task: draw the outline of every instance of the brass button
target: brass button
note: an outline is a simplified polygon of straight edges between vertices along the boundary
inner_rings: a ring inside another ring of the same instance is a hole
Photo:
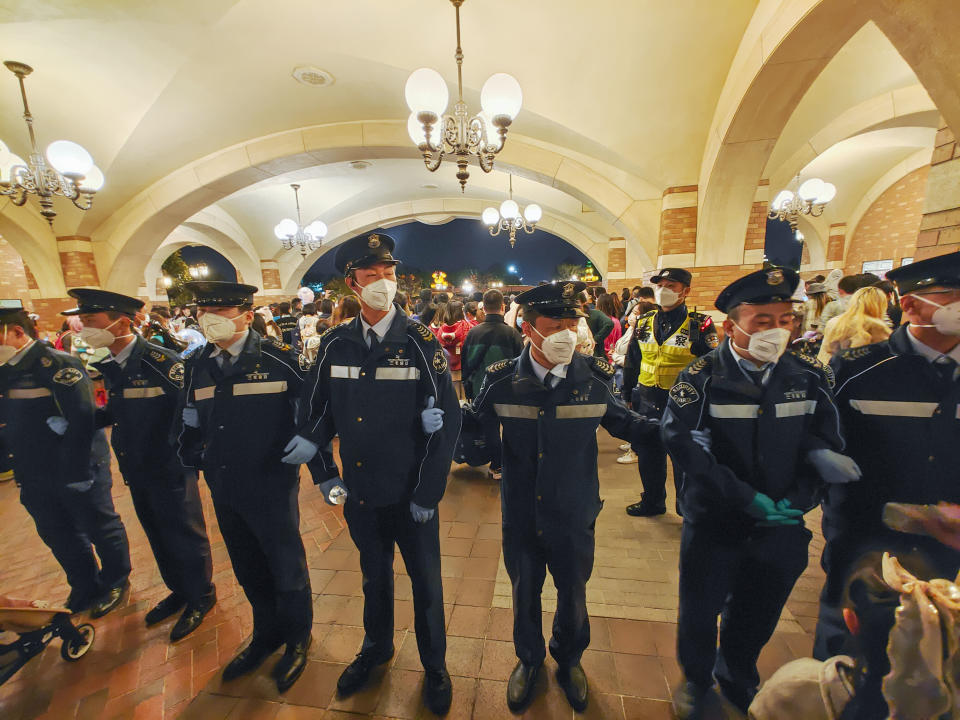
[[[537,533],[538,536],[542,536],[543,532],[542,530],[538,530]]]
[[[930,462],[934,462],[935,460],[935,456],[931,455],[928,459]]]
[[[541,452],[538,453],[538,458],[542,458],[543,457],[543,453]]]
[[[360,373],[361,377],[362,377],[366,375],[366,372],[364,371]]]
[[[403,348],[399,348],[401,349],[398,349],[398,354],[402,354],[404,353],[404,349]]]
[[[578,390],[574,389],[573,392],[574,395],[577,395],[578,394]]]
[[[542,500],[542,496],[540,495],[538,495],[537,498],[538,501],[541,501]]]
[[[761,408],[759,408],[757,412],[758,415],[762,415],[763,413],[763,409]]]
[[[362,467],[362,461],[356,461],[356,467]]]
[[[362,417],[357,417],[357,423],[362,422]]]
[[[539,412],[539,415],[542,416],[544,415],[544,410],[541,409]]]
[[[940,414],[941,412],[941,407],[940,409],[939,407],[935,409],[934,414]]]

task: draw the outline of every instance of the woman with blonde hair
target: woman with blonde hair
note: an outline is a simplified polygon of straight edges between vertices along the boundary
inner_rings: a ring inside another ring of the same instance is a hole
[[[858,347],[882,341],[888,338],[891,331],[886,321],[887,297],[883,291],[875,287],[862,287],[854,293],[846,310],[840,315],[830,320],[824,330],[824,339],[817,359],[826,364],[838,352],[845,349]]]

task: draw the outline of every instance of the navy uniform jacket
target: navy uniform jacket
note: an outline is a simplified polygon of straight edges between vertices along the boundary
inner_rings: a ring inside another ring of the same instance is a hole
[[[272,478],[295,481],[299,473],[299,466],[281,462],[285,447],[296,432],[296,405],[303,381],[296,354],[289,348],[250,330],[240,354],[232,365],[225,360],[223,369],[211,354],[217,346],[211,342],[186,362],[182,400],[198,409],[201,428],[184,427],[180,437],[180,454],[184,464],[202,470],[209,482],[221,480],[224,487],[243,482],[268,483]]]
[[[775,500],[788,499],[794,508],[808,510],[817,505],[823,487],[820,477],[805,457],[809,450],[825,448],[840,452],[844,447],[839,417],[831,389],[830,370],[811,357],[785,353],[774,367],[763,389],[746,377],[732,356],[728,338],[721,346],[691,363],[679,376],[670,393],[661,425],[662,437],[674,463],[684,473],[680,501],[685,521],[740,525],[754,522],[743,510],[759,491]],[[711,452],[706,451],[693,441],[690,431],[706,428],[711,431]]]
[[[178,472],[181,468],[174,443],[174,426],[179,427],[177,408],[184,377],[184,365],[175,351],[150,343],[138,336],[123,368],[111,359],[94,364],[94,368],[103,375],[108,393],[108,404],[104,411],[98,414],[98,425],[112,425],[111,440],[121,473],[126,477],[162,474],[169,471]]]
[[[297,345],[299,323],[297,318],[292,315],[281,315],[274,317],[274,321],[281,331],[283,342],[294,347]]]
[[[97,471],[109,465],[109,450],[104,432],[95,428],[95,406],[92,382],[83,370],[79,359],[35,341],[16,365],[0,365],[0,427],[17,482],[23,486],[61,487],[65,485],[83,486],[92,481]],[[61,437],[48,428],[46,420],[54,415],[67,418],[68,428]]]
[[[342,477],[349,494],[359,501],[379,507],[410,500],[425,508],[436,507],[443,495],[460,428],[460,411],[443,350],[428,327],[410,319],[397,307],[396,316],[375,351],[370,352],[364,340],[360,316],[326,331],[321,337],[316,361],[304,386],[301,408],[304,418],[298,433],[324,448],[339,434]],[[435,406],[445,411],[442,429],[428,436],[423,431],[420,414],[431,396],[435,397]],[[325,469],[326,477],[334,477],[339,473],[334,465]],[[326,465],[328,456],[320,455],[317,460]]]
[[[613,368],[603,359],[575,353],[564,378],[552,389],[545,388],[532,369],[529,347],[516,359],[499,361],[488,367],[484,383],[471,409],[485,425],[499,422],[503,429],[502,504],[504,525],[536,523],[538,534],[563,534],[569,527],[588,528],[595,520],[602,505],[599,495],[596,430],[601,425],[612,435],[639,447],[643,438],[656,430],[656,423],[632,412],[611,392]]]
[[[960,464],[955,453],[960,442],[960,382],[945,383],[927,360],[914,352],[905,327],[900,327],[887,341],[844,351],[833,358],[831,365],[837,375],[836,396],[848,443],[847,453],[857,462],[864,474],[860,482],[831,486],[825,508],[825,525],[851,526],[858,534],[882,531],[882,506],[887,502],[935,504],[941,501],[960,503]]]

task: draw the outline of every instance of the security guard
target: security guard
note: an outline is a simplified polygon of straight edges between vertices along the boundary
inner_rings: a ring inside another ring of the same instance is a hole
[[[885,502],[933,504],[943,501],[960,504],[960,471],[955,454],[960,434],[960,380],[957,369],[960,361],[960,253],[955,252],[897,268],[886,274],[900,292],[905,325],[897,329],[885,342],[842,351],[830,363],[837,377],[836,396],[849,445],[849,453],[865,472],[862,482],[831,487],[824,505],[823,528],[826,544],[821,561],[828,576],[823,590],[814,653],[819,659],[842,653],[847,636],[840,609],[842,586],[851,565],[865,552],[880,550],[896,553],[918,549],[936,564],[937,577],[954,577],[960,569],[960,553],[928,537],[891,531],[881,521]]]
[[[90,609],[93,617],[101,616],[119,606],[127,589],[131,567],[127,534],[112,501],[109,449],[104,432],[95,428],[95,407],[92,383],[77,359],[37,341],[35,327],[18,300],[4,300],[0,306],[0,427],[21,493],[20,500],[34,520],[41,539],[48,545],[66,574],[71,590],[66,606],[75,612]]]
[[[635,337],[628,350],[628,367],[640,369],[637,384],[631,395],[634,410],[651,418],[660,418],[667,403],[667,394],[682,369],[696,358],[717,347],[720,341],[710,316],[688,310],[684,302],[690,291],[692,273],[682,268],[664,268],[651,278],[659,309],[649,311],[638,320]],[[640,501],[627,506],[627,514],[634,516],[654,516],[666,513],[667,450],[657,440],[646,444],[638,457],[638,467],[644,491]],[[674,486],[680,481],[674,472]]]
[[[183,464],[202,470],[211,491],[215,512],[236,576],[253,608],[254,629],[250,643],[224,668],[223,677],[227,681],[254,670],[279,646],[286,644],[286,651],[272,672],[281,693],[290,687],[302,673],[311,639],[312,601],[304,548],[299,532],[298,467],[281,462],[286,445],[295,428],[296,405],[304,378],[295,353],[287,346],[262,337],[252,330],[254,285],[199,280],[184,285],[197,298],[199,322],[209,343],[189,360],[185,367],[183,429],[180,439]]]
[[[176,642],[194,631],[215,603],[211,555],[195,471],[184,468],[177,456],[173,433],[184,372],[183,364],[174,351],[147,342],[133,331],[131,323],[145,303],[135,298],[97,289],[72,289],[67,293],[78,301],[78,307],[61,314],[78,316],[84,327],[80,335],[93,349],[108,348],[111,355],[93,366],[104,378],[108,394],[108,406],[98,414],[98,426],[112,426],[111,442],[135,509],[155,557],[161,576],[171,593],[145,615],[149,627],[183,610],[169,637]]]
[[[800,278],[790,269],[773,268],[750,273],[725,288],[717,298],[716,307],[726,314],[724,343],[683,370],[671,390],[661,426],[662,437],[676,468],[683,472],[680,500],[684,521],[681,533],[678,636],[678,660],[687,678],[673,698],[679,718],[695,717],[717,700],[712,690],[714,675],[725,697],[745,713],[758,685],[757,658],[772,634],[790,590],[808,563],[807,547],[812,534],[803,526],[802,515],[818,503],[823,481],[840,482],[857,478],[856,465],[844,455],[839,420],[825,368],[810,356],[785,354],[794,320],[791,299]],[[717,616],[723,618],[717,647]]]
[[[579,661],[591,638],[586,605],[586,584],[592,572],[594,557],[594,523],[603,503],[599,497],[596,432],[599,426],[636,447],[654,437],[658,421],[632,413],[610,390],[614,369],[604,359],[575,354],[577,321],[584,314],[577,300],[585,285],[582,281],[540,286],[520,294],[515,301],[523,307],[523,333],[530,341],[519,357],[491,364],[472,410],[494,433],[503,428],[502,518],[504,562],[513,586],[514,642],[519,661],[509,679],[507,695],[509,709],[519,713],[529,702],[545,653],[542,631],[541,590],[548,567],[557,586],[558,599],[550,650],[558,665],[557,678],[574,710],[583,711],[587,704],[587,681]]]
[[[298,346],[299,335],[298,330],[299,326],[297,316],[291,314],[291,306],[289,302],[281,302],[277,307],[277,313],[273,319],[282,333],[282,342],[295,348]]]
[[[396,285],[394,239],[382,233],[351,239],[338,249],[334,263],[345,274],[347,286],[360,297],[361,315],[324,333],[300,404],[306,416],[297,443],[307,443],[303,459],[338,435],[347,496],[343,514],[358,550],[363,575],[365,640],[357,657],[343,672],[337,684],[341,697],[354,693],[366,682],[373,668],[389,660],[393,653],[394,608],[393,575],[394,546],[398,545],[412,583],[418,649],[425,672],[424,701],[434,714],[446,714],[451,704],[451,685],[445,662],[446,643],[440,560],[438,504],[443,495],[460,425],[459,406],[443,350],[428,327],[410,319],[393,301]],[[331,463],[321,488],[326,498],[339,481],[337,468]]]

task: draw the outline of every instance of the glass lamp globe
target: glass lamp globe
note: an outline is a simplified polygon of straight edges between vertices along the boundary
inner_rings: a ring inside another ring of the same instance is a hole
[[[791,202],[794,196],[793,192],[786,190],[782,190],[776,196],[772,204],[772,208],[777,211],[780,210]]]
[[[489,78],[483,86],[481,92],[481,107],[492,119],[501,116],[506,116],[512,121],[519,112],[522,105],[522,91],[517,80],[507,73],[496,73]]]
[[[411,139],[418,148],[422,147],[426,142],[426,135],[424,127],[417,117],[417,113],[412,113],[408,118],[407,127],[408,134]],[[435,150],[439,147],[442,129],[439,125],[435,125],[431,128],[430,149]]]
[[[806,202],[816,202],[825,189],[825,184],[820,178],[811,178],[800,185],[798,192],[799,196]]]
[[[496,208],[492,207],[486,207],[482,214],[482,219],[483,223],[489,226],[494,226],[500,221],[500,215]]]
[[[499,134],[499,130],[494,124],[492,116],[485,111],[481,111],[479,114],[485,126],[487,143],[487,148],[492,151],[497,152],[502,148],[503,142]]]
[[[499,212],[502,217],[508,220],[515,220],[520,214],[519,207],[517,203],[511,199],[507,199],[501,204]]]
[[[84,176],[93,166],[93,160],[88,151],[78,144],[68,140],[58,140],[49,145],[46,152],[47,159],[56,170],[65,175],[77,175]]]
[[[293,220],[285,217],[276,227],[276,232],[280,233],[279,237],[283,238],[296,235],[298,230],[298,224]]]
[[[528,224],[535,224],[542,219],[542,210],[540,206],[536,204],[530,204],[524,210],[524,218]]]
[[[282,234],[280,224],[278,223],[274,228],[274,233],[276,238],[281,240],[285,239],[286,236]]]
[[[405,87],[405,96],[408,107],[415,114],[425,111],[432,112],[439,117],[445,112],[448,103],[449,95],[447,86],[441,75],[431,68],[420,68],[411,73]]]
[[[825,204],[833,200],[836,195],[836,188],[834,184],[827,182],[823,182],[824,188],[818,196],[816,202],[820,204]]]
[[[27,166],[24,160],[15,154],[9,152],[0,159],[0,182],[8,183],[12,180],[11,176],[12,168],[16,166]]]
[[[327,225],[322,220],[315,220],[305,228],[306,232],[316,239],[321,239],[325,237],[328,231]]]
[[[79,189],[84,192],[88,192],[92,193],[98,191],[103,187],[105,180],[103,173],[98,167],[94,165],[90,169],[79,183]]]

